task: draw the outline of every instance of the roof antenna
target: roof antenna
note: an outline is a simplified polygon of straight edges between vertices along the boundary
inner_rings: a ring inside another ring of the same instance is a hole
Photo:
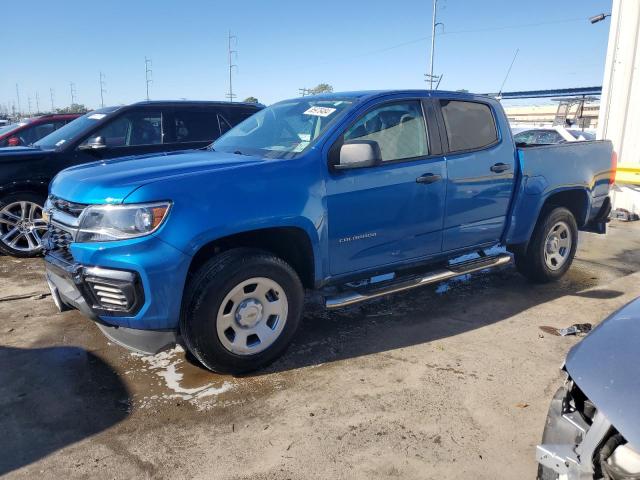
[[[508,69],[504,79],[501,85],[498,93],[497,98],[500,98],[502,93],[503,88],[508,78],[517,56],[519,52],[519,48],[516,50],[511,63]]]

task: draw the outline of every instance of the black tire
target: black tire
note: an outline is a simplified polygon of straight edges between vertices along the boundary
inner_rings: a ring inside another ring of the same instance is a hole
[[[560,279],[569,269],[573,261],[577,247],[578,233],[577,223],[573,214],[567,209],[563,207],[553,207],[544,210],[541,214],[534,230],[530,241],[526,249],[515,249],[514,254],[516,267],[520,273],[535,283],[546,283]],[[567,226],[570,233],[570,245],[566,259],[557,269],[552,269],[545,260],[546,241],[550,232],[561,221]]]
[[[221,253],[208,261],[198,270],[188,282],[184,296],[180,325],[182,337],[187,348],[204,366],[215,372],[229,374],[241,374],[264,367],[272,362],[285,351],[292,339],[299,325],[303,310],[304,298],[304,289],[296,272],[283,260],[267,252],[253,249],[239,248]],[[226,295],[243,282],[256,277],[263,277],[273,281],[281,286],[287,299],[288,310],[283,328],[274,343],[260,353],[238,355],[225,347],[218,336],[217,327],[217,316]]]
[[[24,250],[17,248],[13,248],[7,243],[14,238],[10,237],[6,242],[1,238],[8,233],[9,226],[5,223],[0,224],[0,252],[11,256],[25,258],[40,256],[42,252],[42,246],[32,250]],[[18,192],[3,196],[0,200],[0,213],[6,207],[16,202],[24,201],[36,204],[42,209],[46,198],[42,195],[34,192]],[[0,221],[5,216],[0,214]]]

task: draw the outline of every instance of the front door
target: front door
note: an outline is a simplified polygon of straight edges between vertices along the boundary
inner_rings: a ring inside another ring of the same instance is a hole
[[[444,158],[440,155],[433,155],[429,145],[436,143],[439,149],[439,139],[429,142],[422,102],[418,100],[403,100],[378,105],[361,116],[342,136],[336,143],[352,140],[366,140],[378,142],[383,164],[373,167],[345,170],[332,170],[327,183],[327,197],[330,270],[332,276],[380,268],[440,252],[442,231],[446,170]]]
[[[154,108],[155,109],[138,109],[130,110],[118,116],[84,139],[77,150],[77,164],[91,161],[135,155],[158,153],[174,149],[180,149],[179,145],[172,146],[165,143],[165,128],[164,121],[166,116],[162,110]],[[87,150],[81,147],[98,137],[102,137],[105,144],[104,148]]]

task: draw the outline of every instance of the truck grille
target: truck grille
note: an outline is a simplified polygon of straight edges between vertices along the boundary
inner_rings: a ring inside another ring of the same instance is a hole
[[[70,250],[70,245],[73,241],[73,237],[71,233],[50,223],[48,232],[49,242],[49,251],[59,257],[69,262],[73,262],[73,257]]]
[[[72,216],[78,218],[82,212],[87,206],[86,204],[75,203],[60,198],[53,195],[49,195],[48,199],[51,206],[56,209]]]

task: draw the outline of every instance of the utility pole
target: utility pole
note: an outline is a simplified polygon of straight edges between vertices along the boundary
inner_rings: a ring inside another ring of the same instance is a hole
[[[104,108],[104,94],[106,91],[104,87],[105,84],[104,80],[105,76],[101,71],[99,74],[100,93],[101,103],[101,107]],[[148,94],[147,92],[147,96],[148,98]]]
[[[53,88],[50,88],[50,93],[51,109],[51,113],[55,113],[54,102],[54,92]]]
[[[36,113],[40,113],[39,100],[39,95],[37,91],[35,95],[36,105]]]
[[[303,97],[309,94],[310,94],[310,89],[306,88],[299,88],[300,95]]]
[[[69,82],[70,88],[71,105],[77,104],[75,103],[77,102],[76,95],[76,91],[74,82]]]
[[[237,68],[237,65],[233,64],[233,59],[234,53],[237,58],[237,50],[232,50],[232,41],[236,41],[235,42],[237,46],[237,37],[231,34],[231,31],[228,32],[228,59],[229,81],[229,91],[226,96],[231,103],[236,96],[233,92],[232,81],[232,71],[234,67]]]
[[[148,101],[150,100],[149,93],[149,87],[153,80],[152,79],[152,61],[149,57],[148,59],[145,55],[145,70],[146,92],[146,100]]]
[[[432,26],[431,45],[429,69],[429,74],[427,75],[430,86],[430,90],[433,90],[433,83],[435,79],[433,72],[434,68],[435,37],[436,27],[439,25],[443,26],[443,24],[436,21],[437,13],[437,0],[433,0],[433,7]]]
[[[18,115],[20,115],[21,111],[20,99],[19,86],[16,82],[16,89],[17,105]]]

